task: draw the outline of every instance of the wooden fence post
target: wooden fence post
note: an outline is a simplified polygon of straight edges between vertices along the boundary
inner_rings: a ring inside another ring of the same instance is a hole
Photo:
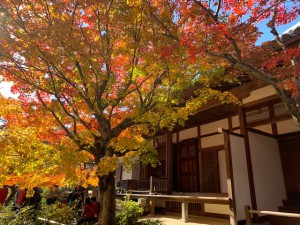
[[[183,203],[182,201],[181,205],[182,220],[185,224],[188,220],[188,202],[187,202],[183,200]]]
[[[150,176],[150,192],[149,190],[150,193],[148,194],[153,194],[153,178],[154,177]]]
[[[250,206],[246,205],[245,208],[245,213],[246,221],[246,225],[252,225],[251,213],[249,212],[250,208]]]

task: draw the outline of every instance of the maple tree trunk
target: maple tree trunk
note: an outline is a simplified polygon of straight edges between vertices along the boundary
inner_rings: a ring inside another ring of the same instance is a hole
[[[116,207],[115,200],[116,195],[115,188],[115,173],[111,171],[108,175],[99,177],[100,195],[100,212],[99,221],[101,225],[115,225],[115,205]]]

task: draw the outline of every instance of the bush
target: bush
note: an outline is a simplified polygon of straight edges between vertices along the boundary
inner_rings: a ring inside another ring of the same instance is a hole
[[[53,220],[60,223],[69,223],[73,221],[76,215],[76,211],[75,211],[70,207],[64,204],[58,203],[57,203],[49,205],[43,204],[39,214],[39,217],[41,217],[45,219]]]
[[[116,224],[121,225],[132,225],[136,223],[138,219],[143,213],[144,209],[138,205],[139,204],[131,200],[129,200],[129,196],[128,195],[125,201],[123,201],[117,200],[117,204],[120,204],[122,209],[121,211],[116,213]]]
[[[11,204],[7,206],[0,206],[0,224],[11,225],[16,225],[33,224],[33,223],[35,220],[35,215],[34,211],[32,207],[28,206],[18,209],[14,209],[13,204]]]

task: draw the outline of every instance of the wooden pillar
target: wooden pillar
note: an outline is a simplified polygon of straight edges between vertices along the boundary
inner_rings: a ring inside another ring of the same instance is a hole
[[[166,162],[167,170],[167,191],[168,193],[172,193],[173,191],[173,152],[172,133],[168,131],[166,133],[166,158],[167,164]]]
[[[253,175],[252,164],[250,148],[249,137],[247,128],[247,124],[245,112],[243,107],[239,107],[239,115],[240,131],[243,136],[244,134],[246,156],[247,166],[248,175],[249,181],[250,194],[251,200],[251,204],[253,209],[257,209],[256,195],[255,192],[254,179]]]
[[[153,176],[150,176],[150,186],[149,193],[150,195],[154,193],[153,186]]]
[[[228,117],[228,128],[231,133],[233,130],[232,121],[232,117],[230,117],[232,116]]]
[[[271,122],[272,134],[277,136],[278,135],[278,131],[276,122],[273,122],[272,124]],[[271,120],[275,117],[274,105],[268,107],[269,111],[269,116]]]
[[[201,132],[200,125],[198,125],[197,128],[198,144],[198,157],[199,165],[198,163],[199,167],[199,178],[200,188],[200,192],[203,192],[203,172],[202,161],[201,140]]]
[[[245,206],[245,211],[246,225],[252,225],[251,213],[249,212],[250,208],[250,206]]]
[[[151,197],[149,199],[149,212],[150,214],[154,214],[155,212],[155,204],[154,199],[155,198]]]
[[[234,188],[233,171],[232,164],[231,149],[229,137],[229,133],[224,133],[224,143],[226,162],[227,181],[228,193],[229,202],[230,214],[230,225],[237,225],[236,211],[235,194]]]
[[[184,201],[181,203],[182,218],[183,223],[184,222],[188,222],[188,202]]]

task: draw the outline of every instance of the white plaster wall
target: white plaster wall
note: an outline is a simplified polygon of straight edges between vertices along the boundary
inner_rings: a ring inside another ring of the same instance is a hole
[[[190,129],[183,130],[179,132],[179,141],[186,140],[184,139],[196,138],[198,137],[197,132],[197,127],[192,127],[194,128],[188,128]]]
[[[223,134],[216,134],[218,135],[208,136],[210,137],[201,138],[201,147],[204,148],[215,146],[222,145],[224,144],[224,138]]]
[[[254,179],[255,192],[256,194],[257,208],[260,210],[267,210],[278,211],[278,206],[282,206],[282,199],[286,199],[286,193],[285,188],[282,168],[278,144],[276,139],[265,136],[251,132],[249,132],[249,137],[251,153],[252,167]]]
[[[250,93],[250,96],[242,100],[242,103],[245,104],[261,99],[266,97],[271,96],[276,94],[275,89],[270,85],[256,90]]]
[[[122,180],[128,180],[132,179],[132,170],[127,170],[123,165],[122,170]]]
[[[300,128],[298,127],[293,119],[288,120],[282,121],[277,123],[278,134],[284,134],[294,132],[300,131]]]
[[[225,129],[228,129],[228,119],[225,119],[217,121],[211,123],[205,124],[200,127],[201,133],[200,131],[201,135],[203,135],[211,133],[217,132],[217,130],[220,126],[221,127]]]
[[[220,187],[220,192],[223,193],[228,193],[227,182],[227,176],[226,163],[225,150],[221,150],[223,151],[218,151],[218,157],[219,169]]]
[[[212,204],[209,204],[205,203],[204,206],[204,211],[209,213],[213,213],[229,215],[230,213],[229,205]]]
[[[272,128],[270,124],[266,124],[268,125],[258,126],[253,128],[261,131],[262,131],[266,133],[272,134]]]
[[[231,156],[232,164],[233,175],[235,203],[236,203],[236,215],[237,221],[245,219],[245,215],[244,208],[245,205],[251,205],[250,191],[248,179],[247,163],[246,160],[245,147],[244,138],[238,136],[230,135]]]
[[[239,122],[239,118],[237,114],[236,116],[233,116],[232,119],[232,127],[234,128],[235,127],[239,127],[240,126]]]

